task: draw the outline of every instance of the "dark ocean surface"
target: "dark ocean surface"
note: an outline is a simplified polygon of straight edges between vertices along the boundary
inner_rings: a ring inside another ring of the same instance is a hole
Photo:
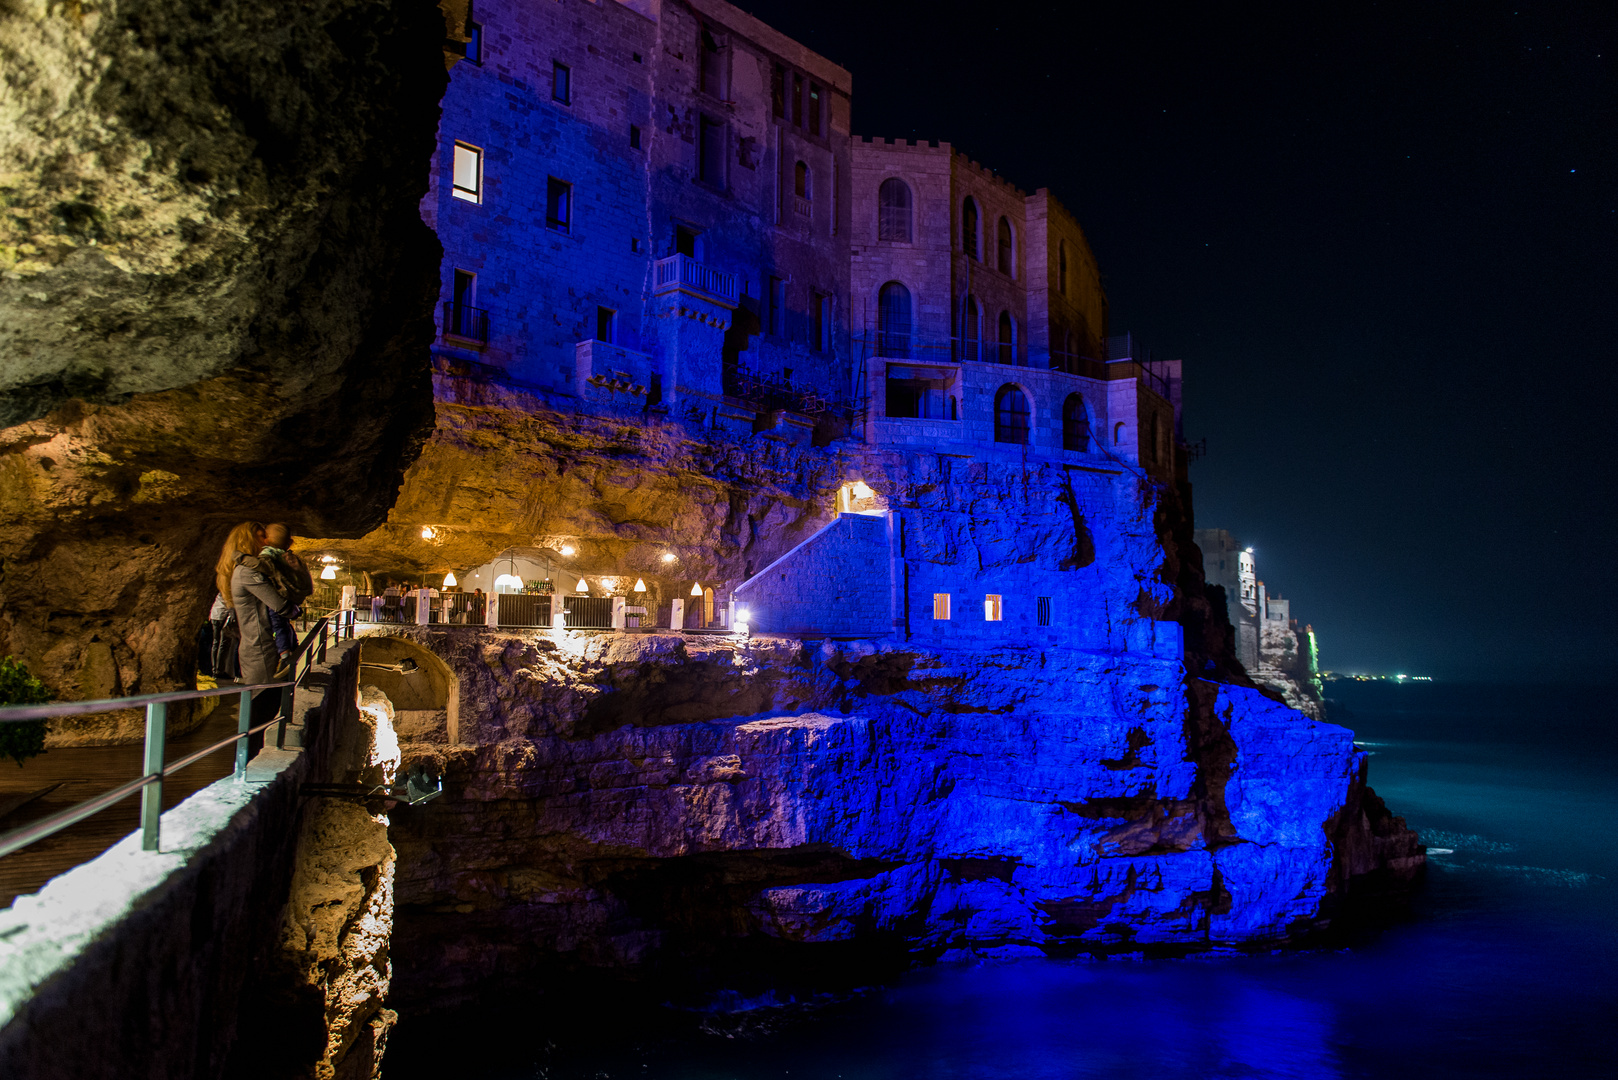
[[[1352,728],[1371,757],[1371,784],[1432,849],[1426,885],[1408,916],[1393,926],[1360,934],[1346,947],[1264,955],[1218,955],[1175,960],[1021,961],[933,967],[838,1002],[679,1019],[603,1014],[600,1024],[549,1025],[537,1010],[530,1029],[496,1041],[466,1038],[432,1048],[404,1021],[388,1058],[389,1079],[429,1072],[491,1080],[649,1077],[695,1080],[958,1078],[1615,1077],[1618,1071],[1618,719],[1614,687],[1582,689],[1335,683],[1336,720]]]

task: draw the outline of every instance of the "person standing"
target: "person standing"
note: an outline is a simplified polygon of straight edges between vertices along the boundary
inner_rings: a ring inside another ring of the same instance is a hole
[[[238,652],[242,683],[250,685],[271,682],[280,663],[269,613],[274,612],[285,618],[295,617],[296,608],[266,580],[258,556],[266,542],[266,527],[256,522],[243,522],[232,529],[226,538],[216,569],[216,578],[221,594],[234,612],[240,637]],[[280,693],[269,690],[254,691],[251,714],[251,725],[255,727],[273,720],[281,699]],[[249,739],[249,756],[263,747],[263,733]]]

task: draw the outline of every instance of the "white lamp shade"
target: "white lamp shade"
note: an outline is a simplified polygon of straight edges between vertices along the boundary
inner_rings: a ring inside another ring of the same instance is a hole
[[[496,593],[503,593],[520,592],[524,587],[522,579],[514,574],[501,574],[494,580],[493,588]]]
[[[331,564],[326,564],[322,570],[320,577],[323,580],[335,580],[337,575],[335,565]]]
[[[444,586],[447,588],[455,587],[459,584],[453,572],[450,572],[446,574],[444,581]]]
[[[647,590],[643,579],[637,578],[632,590],[637,593],[643,593]]]
[[[694,583],[690,595],[697,597],[703,596],[703,590],[699,581],[698,583]]]
[[[579,593],[584,593],[588,591],[588,585],[585,579],[580,578],[577,583],[575,591]]]

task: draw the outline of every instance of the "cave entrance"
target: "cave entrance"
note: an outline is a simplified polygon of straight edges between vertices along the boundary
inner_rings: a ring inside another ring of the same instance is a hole
[[[374,685],[386,695],[393,706],[400,737],[436,741],[435,732],[440,729],[450,745],[458,743],[458,681],[449,667],[435,654],[412,641],[383,635],[368,635],[361,640],[361,663],[394,666],[407,658],[415,663],[415,670],[408,674],[376,667],[362,667],[360,683]]]

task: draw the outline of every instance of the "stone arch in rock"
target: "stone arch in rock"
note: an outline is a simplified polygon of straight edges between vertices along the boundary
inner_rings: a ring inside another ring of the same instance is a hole
[[[368,635],[361,641],[361,663],[393,666],[408,658],[416,664],[415,672],[407,674],[376,667],[361,666],[360,683],[374,685],[388,697],[395,709],[395,723],[401,738],[435,741],[430,730],[441,725],[450,746],[458,742],[459,679],[444,661],[427,649],[409,639],[383,635]]]

